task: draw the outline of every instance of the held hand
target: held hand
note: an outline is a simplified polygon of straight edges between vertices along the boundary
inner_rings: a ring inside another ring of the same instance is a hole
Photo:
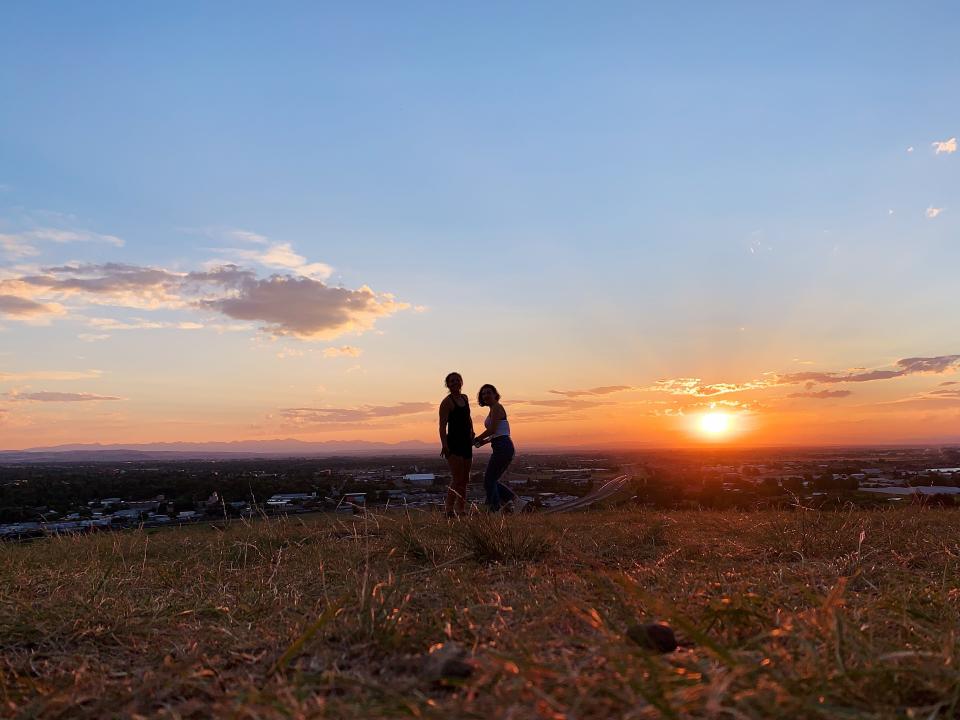
[[[441,457],[447,458],[448,454],[448,448],[443,446],[440,453]]]

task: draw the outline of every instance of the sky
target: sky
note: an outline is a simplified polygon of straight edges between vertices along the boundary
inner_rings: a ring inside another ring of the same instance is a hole
[[[960,92],[960,53],[951,3],[503,3],[77,3],[10,0],[0,28],[0,449],[62,444],[271,439],[433,441],[446,372],[458,370],[471,394],[485,381],[498,385],[519,446],[606,444],[671,446],[718,442],[747,445],[960,442]]]

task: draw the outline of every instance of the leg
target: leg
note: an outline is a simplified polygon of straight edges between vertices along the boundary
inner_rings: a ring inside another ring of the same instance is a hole
[[[513,459],[513,447],[511,442],[498,442],[499,438],[492,443],[493,450],[485,472],[484,481],[487,494],[487,502],[489,509],[493,512],[498,511],[504,502],[508,502],[513,496],[512,491],[498,481]]]
[[[507,486],[498,481],[497,486],[501,505],[511,501],[516,497],[516,494]]]
[[[515,450],[512,441],[508,436],[507,438],[497,439],[497,451],[500,461],[498,469],[499,473],[497,477],[497,490],[501,506],[515,499],[516,495],[509,487],[499,481],[500,477],[505,473],[512,461],[515,454]]]
[[[489,512],[497,512],[500,508],[499,492],[497,479],[500,475],[496,469],[496,453],[490,455],[484,475],[484,484],[486,496],[486,502]]]
[[[457,512],[462,515],[466,513],[466,497],[468,490],[468,486],[472,464],[472,457],[465,458],[463,464],[461,481],[458,487],[459,495],[457,503]]]
[[[448,455],[447,459],[451,474],[451,479],[448,489],[445,502],[445,510],[448,515],[454,514],[457,510],[458,506],[462,507],[465,494],[465,483],[463,483],[464,487],[460,487],[462,479],[464,475],[463,468],[465,462],[469,462],[463,457],[456,455]]]
[[[460,462],[458,467],[451,480],[451,486],[448,490],[448,498],[452,491],[454,498],[453,507],[453,512],[458,515],[463,515],[465,512],[465,502],[470,471],[472,464],[472,458],[464,457],[459,457]]]

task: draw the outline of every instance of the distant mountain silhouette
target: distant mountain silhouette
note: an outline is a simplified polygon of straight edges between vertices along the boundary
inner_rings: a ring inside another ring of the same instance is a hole
[[[414,440],[391,443],[350,440],[313,442],[290,439],[271,439],[273,440],[217,442],[183,442],[94,444],[69,444],[0,452],[0,463],[49,462],[170,460],[175,459],[221,459],[266,456],[298,457],[311,456],[419,454],[434,450],[434,444]]]

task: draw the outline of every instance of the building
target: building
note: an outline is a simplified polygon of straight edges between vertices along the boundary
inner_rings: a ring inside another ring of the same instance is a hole
[[[316,493],[282,493],[271,496],[267,501],[267,506],[273,508],[282,508],[289,507],[315,501],[317,497]]]
[[[411,473],[403,476],[403,480],[408,483],[415,485],[428,486],[434,485],[436,480],[435,474],[431,473]]]

